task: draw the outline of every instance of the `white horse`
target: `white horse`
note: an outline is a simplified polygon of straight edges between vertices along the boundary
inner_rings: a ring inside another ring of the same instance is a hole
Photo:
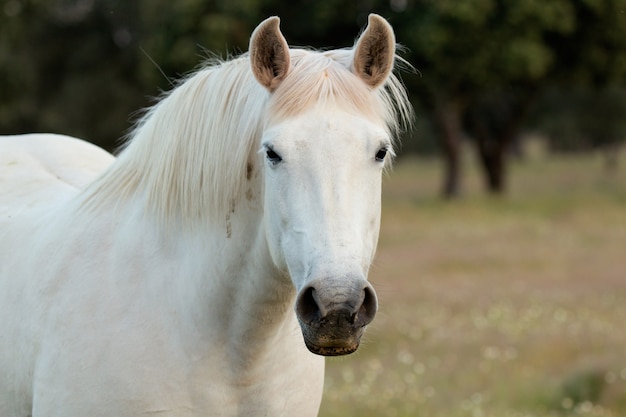
[[[377,241],[380,221],[381,173],[392,155],[394,131],[412,115],[405,92],[392,73],[395,57],[395,38],[389,23],[374,14],[353,49],[320,52],[288,48],[275,16],[261,23],[251,36],[249,53],[231,61],[215,63],[188,77],[144,116],[118,158],[77,139],[48,135],[0,138],[0,417],[251,416],[314,416],[318,412],[323,386],[323,355],[342,355],[356,351],[365,326],[373,320],[377,307],[376,293],[366,279]]]

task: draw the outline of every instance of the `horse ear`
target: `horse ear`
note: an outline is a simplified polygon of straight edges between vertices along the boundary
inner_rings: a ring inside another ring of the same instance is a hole
[[[373,88],[380,86],[386,81],[393,68],[395,57],[395,36],[391,25],[383,18],[375,14],[370,14],[368,20],[368,24],[365,30],[358,39],[354,49],[353,71],[368,85]]]
[[[252,67],[252,71],[259,83],[265,87],[270,91],[274,91],[285,77],[289,71],[290,65],[289,47],[279,28],[280,19],[274,16],[267,19],[260,23],[251,35],[249,53]]]

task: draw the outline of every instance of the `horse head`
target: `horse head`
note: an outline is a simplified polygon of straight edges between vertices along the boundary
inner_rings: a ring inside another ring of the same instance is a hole
[[[269,250],[276,266],[289,275],[297,292],[295,310],[306,345],[311,352],[327,356],[349,354],[357,349],[366,326],[373,320],[377,310],[377,296],[367,277],[377,244],[381,212],[381,191],[382,173],[393,152],[384,100],[380,101],[380,93],[392,72],[395,56],[395,37],[389,24],[379,16],[370,15],[368,25],[349,54],[323,53],[290,49],[279,29],[279,18],[270,18],[260,24],[251,37],[249,53],[253,72],[258,82],[270,92],[268,122],[262,136],[260,152],[264,159],[264,219]],[[322,59],[311,60],[306,57],[313,54],[322,55]]]

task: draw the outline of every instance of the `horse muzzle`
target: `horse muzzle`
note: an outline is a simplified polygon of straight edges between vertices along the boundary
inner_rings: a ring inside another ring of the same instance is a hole
[[[349,354],[355,352],[358,348],[365,328],[373,319],[377,310],[377,300],[375,292],[371,285],[363,278],[315,279],[298,293],[296,304],[296,314],[300,324],[306,346],[313,353],[325,356],[336,356]]]

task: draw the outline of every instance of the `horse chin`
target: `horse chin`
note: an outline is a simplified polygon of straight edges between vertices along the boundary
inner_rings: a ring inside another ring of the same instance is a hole
[[[323,356],[338,356],[347,355],[355,352],[360,345],[360,339],[363,334],[364,328],[342,329],[332,328],[317,328],[301,324],[302,332],[305,344],[308,350],[315,354]]]
[[[322,356],[341,356],[350,354],[355,352],[359,348],[359,343],[354,344],[347,346],[319,346],[310,342],[305,339],[305,344],[308,350],[313,353]]]

